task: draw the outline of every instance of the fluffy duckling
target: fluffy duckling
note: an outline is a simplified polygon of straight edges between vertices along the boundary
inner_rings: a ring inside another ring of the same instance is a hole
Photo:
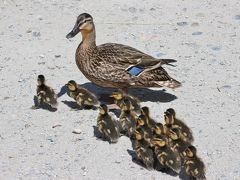
[[[131,103],[132,107],[131,105],[131,110],[133,110],[137,112],[140,112],[140,102],[138,98],[137,100],[137,98],[130,95],[123,93],[125,92],[119,91],[115,91],[115,93],[114,91],[110,97],[113,97],[114,99],[115,104],[121,108],[122,108],[123,104],[123,100],[126,99],[128,99]]]
[[[205,166],[203,162],[197,155],[197,151],[195,147],[193,146],[189,146],[184,152],[184,159],[183,168],[186,174],[195,179],[201,180],[206,179],[205,174]]]
[[[181,161],[179,155],[175,152],[169,147],[167,137],[163,135],[159,135],[151,140],[151,142],[153,145],[155,154],[157,158],[163,169],[169,169],[169,168],[175,172],[178,173],[180,169],[181,165]]]
[[[36,93],[37,91],[37,105],[36,105],[31,108],[35,109],[42,105],[44,103],[49,105],[53,108],[56,108],[58,103],[57,102],[57,96],[52,88],[46,85],[45,83],[45,79],[44,75],[38,75],[37,82],[38,83]]]
[[[174,109],[170,108],[166,110],[165,114],[164,118],[165,116],[165,121],[167,129],[174,128],[179,128],[181,130],[181,134],[180,135],[183,140],[187,142],[192,143],[194,140],[191,129],[181,120],[177,118],[176,119],[176,114]]]
[[[128,100],[130,99],[124,99],[123,102],[121,112],[119,119],[121,125],[121,129],[123,133],[123,134],[127,134],[127,136],[131,137],[131,136],[133,132],[136,128],[136,121],[137,123],[136,119],[137,117],[136,112],[131,110],[131,106],[132,106],[130,101]]]
[[[156,124],[155,120],[150,117],[150,115],[149,108],[146,106],[145,106],[141,108],[141,114],[145,115],[147,119],[147,123],[148,125],[151,129],[154,128],[155,124]]]
[[[151,147],[151,143],[150,142],[153,136],[153,132],[151,128],[148,126],[147,121],[147,117],[144,115],[139,115],[137,119],[137,127],[142,129],[144,134],[144,138],[146,142],[148,142]]]
[[[134,132],[134,134],[136,141],[134,147],[134,149],[136,153],[138,159],[143,162],[143,163],[146,167],[146,168],[150,170],[154,168],[154,153],[152,149],[149,145],[144,139],[144,133],[142,129],[141,128],[137,128]]]
[[[174,128],[170,129],[168,133],[168,137],[170,138],[171,144],[172,149],[176,152],[179,153],[180,156],[183,161],[183,154],[187,148],[187,147],[191,145],[187,142],[182,140],[180,137],[181,132],[180,132],[179,128]]]
[[[154,136],[163,135],[167,134],[166,133],[166,130],[162,123],[159,122],[155,124],[153,128],[153,132]]]
[[[79,86],[74,80],[70,80],[66,85],[69,91],[70,98],[71,96],[77,103],[79,105],[82,107],[87,107],[92,108],[94,106],[99,105],[99,101],[98,101],[96,96],[92,93],[88,91],[88,90],[84,88]]]
[[[110,143],[116,143],[118,140],[120,136],[119,130],[119,126],[117,121],[114,117],[108,110],[108,109],[107,105],[103,104],[101,104],[99,108],[99,114],[97,120],[97,126],[99,131],[103,137],[105,139],[109,140]]]

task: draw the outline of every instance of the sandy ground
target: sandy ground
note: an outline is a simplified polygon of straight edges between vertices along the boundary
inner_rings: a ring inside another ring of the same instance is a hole
[[[80,34],[70,41],[64,37],[74,25],[76,16],[83,12],[88,12],[94,17],[97,33],[97,43],[114,42],[122,43],[135,47],[156,57],[173,58],[178,60],[177,67],[165,67],[171,75],[182,82],[184,86],[176,90],[162,89],[131,91],[143,101],[143,105],[149,106],[153,117],[159,121],[163,121],[163,113],[168,106],[175,108],[179,116],[184,119],[194,132],[196,146],[199,154],[205,162],[207,169],[207,179],[213,180],[217,179],[232,180],[240,179],[240,144],[240,114],[239,110],[240,88],[240,42],[240,4],[238,0],[200,1],[187,0],[183,1],[153,0],[149,1],[127,0],[106,1],[68,0],[17,0],[0,0],[0,76],[1,80],[0,89],[0,180],[23,179],[152,179],[161,179],[168,180],[179,179],[156,171],[149,171],[134,163],[128,152],[132,150],[131,144],[128,138],[122,136],[118,143],[113,145],[97,140],[94,136],[93,127],[96,123],[97,111],[88,110],[72,111],[69,106],[71,99],[65,94],[59,98],[59,106],[57,112],[50,112],[46,110],[31,110],[36,87],[36,76],[41,73],[45,75],[50,85],[59,92],[61,88],[68,80],[72,79],[98,93],[104,91],[90,83],[77,68],[74,57],[76,47],[81,39]],[[82,134],[73,134],[72,130],[77,128],[81,130]],[[60,127],[51,128],[59,123]]]

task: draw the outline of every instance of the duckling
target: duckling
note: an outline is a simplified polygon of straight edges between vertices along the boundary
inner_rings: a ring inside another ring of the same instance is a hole
[[[140,102],[138,98],[137,100],[137,98],[130,95],[123,93],[125,92],[119,91],[115,91],[115,93],[114,91],[110,97],[113,97],[114,99],[115,104],[121,108],[122,108],[123,104],[123,100],[126,99],[128,99],[131,103],[132,107],[131,105],[131,110],[133,110],[137,112],[140,112]]]
[[[166,134],[166,130],[162,123],[159,122],[155,124],[153,128],[153,134],[156,136],[161,135],[165,135]]]
[[[123,132],[127,134],[127,136],[131,137],[131,136],[133,132],[136,128],[136,122],[137,122],[136,120],[137,116],[135,112],[131,110],[131,106],[132,106],[130,101],[128,100],[130,99],[124,99],[123,102],[121,112],[119,119],[120,123],[122,128],[121,127],[122,132]]]
[[[174,128],[170,129],[168,133],[168,137],[170,138],[171,142],[171,146],[174,151],[178,153],[179,153],[179,154],[181,158],[182,161],[183,159],[183,154],[185,150],[186,150],[189,145],[190,147],[190,143],[187,142],[182,140],[180,137],[180,135],[181,133],[179,128]]]
[[[98,101],[96,96],[92,93],[88,91],[88,90],[84,88],[79,86],[74,80],[70,80],[66,85],[70,92],[69,93],[70,97],[72,97],[77,103],[81,107],[93,108],[95,106],[99,105],[99,101]]]
[[[206,179],[205,174],[205,166],[203,162],[197,155],[197,151],[195,147],[193,146],[189,146],[184,152],[184,157],[183,170],[184,170],[186,174],[195,179]]]
[[[120,136],[119,130],[119,126],[117,121],[114,117],[113,114],[108,111],[108,109],[107,105],[103,104],[102,103],[99,107],[99,114],[97,120],[97,126],[100,133],[102,134],[103,138],[108,139],[110,143],[116,143],[118,140]]]
[[[167,137],[163,135],[158,135],[158,136],[152,139],[151,142],[153,145],[155,154],[159,162],[162,166],[162,168],[167,169],[171,168],[170,169],[177,173],[179,172],[181,165],[181,163],[179,155],[170,148],[168,142]]]
[[[36,93],[37,91],[37,105],[33,106],[32,109],[34,109],[38,108],[44,103],[49,105],[53,108],[56,108],[58,103],[57,102],[57,96],[52,88],[46,85],[45,83],[45,79],[44,75],[38,75],[37,84],[38,82]]]
[[[149,108],[146,106],[145,106],[141,108],[141,114],[145,115],[147,119],[147,123],[148,125],[151,129],[154,128],[155,124],[156,124],[155,120],[150,117],[150,115]]]
[[[152,144],[150,142],[153,136],[153,132],[151,128],[149,127],[147,123],[147,119],[145,115],[139,115],[137,119],[137,127],[142,129],[143,131],[145,141],[149,143],[150,147]]]
[[[166,126],[168,129],[171,128],[179,128],[181,130],[181,134],[180,135],[183,140],[187,142],[192,143],[194,140],[191,129],[181,120],[177,118],[176,119],[176,114],[174,109],[170,108],[165,112],[165,120]]]
[[[142,129],[141,128],[137,128],[134,132],[134,134],[136,141],[134,147],[134,149],[136,153],[138,159],[143,162],[143,163],[146,167],[146,168],[150,170],[153,169],[154,165],[154,153],[152,149],[149,145],[144,139],[143,135],[144,133]]]

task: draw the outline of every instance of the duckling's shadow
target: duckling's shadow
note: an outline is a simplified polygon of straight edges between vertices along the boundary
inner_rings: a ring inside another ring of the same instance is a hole
[[[129,94],[130,94],[137,97],[142,101],[144,102],[148,101],[155,102],[170,102],[178,98],[175,95],[165,92],[167,90],[154,90],[146,88],[131,88],[133,89],[129,89]],[[106,95],[108,96],[116,89],[112,88],[104,88],[96,85],[93,83],[89,82],[81,85],[83,87],[96,94],[100,95]],[[101,96],[99,100],[101,101]],[[109,99],[111,99],[110,97]]]
[[[62,102],[70,108],[74,110],[84,110],[82,109],[87,110],[96,110],[98,109],[94,106],[86,106],[82,107],[77,104],[77,103],[73,101],[69,101],[66,100],[62,101]]]
[[[34,109],[40,109],[47,110],[51,112],[56,112],[57,110],[57,108],[54,108],[47,104],[43,103],[44,104],[39,104],[38,101],[38,97],[36,96],[35,95],[33,99],[34,103],[34,107],[33,105],[32,109],[36,108]]]
[[[110,145],[110,143],[107,139],[102,137],[102,135],[99,131],[97,126],[91,126],[93,127],[93,131],[94,135],[98,141],[99,140],[104,141],[109,143]]]
[[[65,85],[61,87],[60,91],[57,95],[58,98],[62,96],[63,95],[68,92],[67,89],[67,87]]]
[[[142,163],[144,162],[139,161],[136,154],[134,150],[127,149],[128,154],[132,157],[132,162],[142,167],[142,168],[146,168],[144,164]]]
[[[179,178],[182,180],[193,180],[195,179],[191,177],[187,174],[186,173],[182,168],[179,174]]]

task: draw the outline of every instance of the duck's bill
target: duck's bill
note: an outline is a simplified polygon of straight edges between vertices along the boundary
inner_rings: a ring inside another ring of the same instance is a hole
[[[69,33],[66,35],[67,40],[68,39],[72,38],[79,33],[80,29],[79,31],[79,28],[73,28],[73,30]]]

